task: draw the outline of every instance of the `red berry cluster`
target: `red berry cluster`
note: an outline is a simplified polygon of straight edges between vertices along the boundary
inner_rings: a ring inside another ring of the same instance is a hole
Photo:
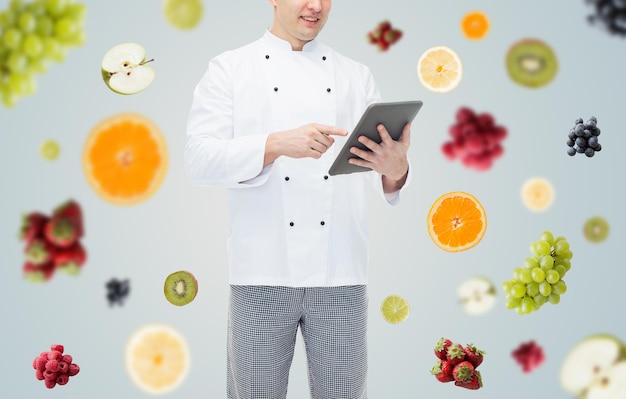
[[[370,44],[374,44],[378,46],[379,51],[387,51],[391,44],[393,44],[399,40],[402,36],[402,31],[397,29],[393,29],[389,21],[383,21],[372,31],[368,32],[367,38]]]
[[[84,236],[82,211],[78,203],[73,200],[68,200],[53,210],[51,216],[36,211],[23,215],[22,223],[19,233],[19,239],[25,242],[24,254],[25,260],[23,267],[24,276],[31,281],[47,281],[51,279],[54,273],[58,269],[74,275],[79,273],[86,260],[87,254],[79,239]]]
[[[63,354],[64,349],[63,345],[56,344],[52,345],[49,352],[43,352],[34,359],[32,364],[37,380],[44,381],[46,387],[51,389],[57,385],[64,385],[68,383],[70,377],[77,375],[80,370],[79,366],[73,362],[72,356],[68,354]]]
[[[545,360],[545,358],[542,347],[537,344],[534,340],[524,343],[520,344],[518,348],[512,351],[511,355],[522,368],[523,372],[528,373],[532,371],[535,368],[541,365]]]
[[[452,139],[442,145],[442,152],[449,160],[460,159],[464,166],[480,171],[485,171],[491,168],[494,160],[502,156],[504,150],[501,143],[506,137],[508,132],[506,128],[496,124],[492,115],[488,113],[483,113],[477,114],[468,107],[460,107],[456,113],[456,122],[449,129],[449,133]]]
[[[450,382],[454,381],[455,386],[463,387],[467,389],[476,390],[482,387],[482,378],[480,372],[476,368],[482,363],[485,352],[476,348],[472,343],[464,346],[442,337],[435,345],[434,352],[438,360],[431,370],[436,379],[441,382]]]

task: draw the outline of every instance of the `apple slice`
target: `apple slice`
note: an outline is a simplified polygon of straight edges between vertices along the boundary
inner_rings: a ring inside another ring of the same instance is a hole
[[[626,399],[626,361],[622,361],[609,368],[606,374],[592,385],[593,386],[589,387],[585,396],[586,399]]]
[[[457,288],[457,294],[464,309],[468,314],[475,315],[483,314],[492,309],[496,301],[496,290],[494,284],[488,279],[484,277],[472,277],[462,282]]]
[[[612,369],[620,362],[626,360],[626,348],[620,340],[610,334],[590,336],[579,343],[569,352],[562,364],[560,378],[562,387],[567,391],[579,395],[587,395],[587,389],[599,391],[593,395],[602,395],[603,383],[609,375],[613,373]],[[620,366],[617,370],[618,375],[621,376],[622,370],[624,366]],[[597,396],[597,398],[604,398],[604,396]],[[626,386],[622,382],[622,388]],[[618,399],[615,395],[612,399]]]
[[[113,91],[119,94],[129,95],[137,93],[147,88],[153,81],[155,77],[155,72],[151,67],[146,64],[154,60],[146,60],[146,52],[143,46],[135,43],[122,43],[111,48],[104,56],[101,63],[102,77],[107,86]]]

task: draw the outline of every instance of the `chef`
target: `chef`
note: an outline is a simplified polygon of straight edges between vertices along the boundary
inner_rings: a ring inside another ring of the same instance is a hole
[[[229,224],[227,246],[229,265],[230,300],[227,342],[227,398],[285,398],[298,327],[305,345],[312,398],[352,399],[366,398],[367,350],[366,342],[367,308],[368,231],[365,198],[366,180],[389,205],[396,205],[412,177],[407,154],[411,125],[406,125],[399,140],[393,141],[383,125],[379,126],[381,144],[361,138],[370,151],[353,148],[355,164],[371,168],[368,172],[329,176],[328,171],[351,131],[369,104],[380,101],[380,94],[368,67],[340,54],[316,39],[331,10],[331,0],[268,0],[274,7],[274,23],[258,40],[234,50],[227,51],[211,59],[206,71],[195,88],[188,120],[185,153],[185,170],[194,185],[227,187]]]

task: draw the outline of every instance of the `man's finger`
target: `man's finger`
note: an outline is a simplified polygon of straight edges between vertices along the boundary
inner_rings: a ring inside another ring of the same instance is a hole
[[[401,137],[400,137],[399,141],[403,143],[408,144],[410,143],[410,132],[411,124],[409,123],[407,123],[403,129]]]
[[[377,127],[379,132],[379,135],[381,139],[381,141],[386,143],[387,144],[391,142],[393,140],[389,133],[383,124],[379,124]]]
[[[338,127],[320,124],[313,124],[314,127],[321,133],[329,135],[339,135],[344,136],[348,134],[347,130]]]

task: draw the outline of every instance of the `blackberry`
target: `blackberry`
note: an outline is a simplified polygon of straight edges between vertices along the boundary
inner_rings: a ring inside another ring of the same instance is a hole
[[[106,283],[107,294],[106,296],[109,302],[109,305],[112,306],[115,304],[123,305],[124,301],[129,294],[130,290],[129,279],[120,280],[113,278]]]
[[[594,14],[588,16],[587,18],[588,22],[594,25],[599,25],[610,34],[619,36],[626,37],[626,0],[586,0],[586,3],[592,5],[594,8]]]
[[[601,148],[598,138],[600,130],[597,126],[597,117],[592,116],[584,123],[582,118],[575,119],[575,124],[573,128],[569,130],[568,136],[568,140],[566,140],[567,147],[567,154],[572,157],[578,153],[584,154],[588,157],[593,157]]]

